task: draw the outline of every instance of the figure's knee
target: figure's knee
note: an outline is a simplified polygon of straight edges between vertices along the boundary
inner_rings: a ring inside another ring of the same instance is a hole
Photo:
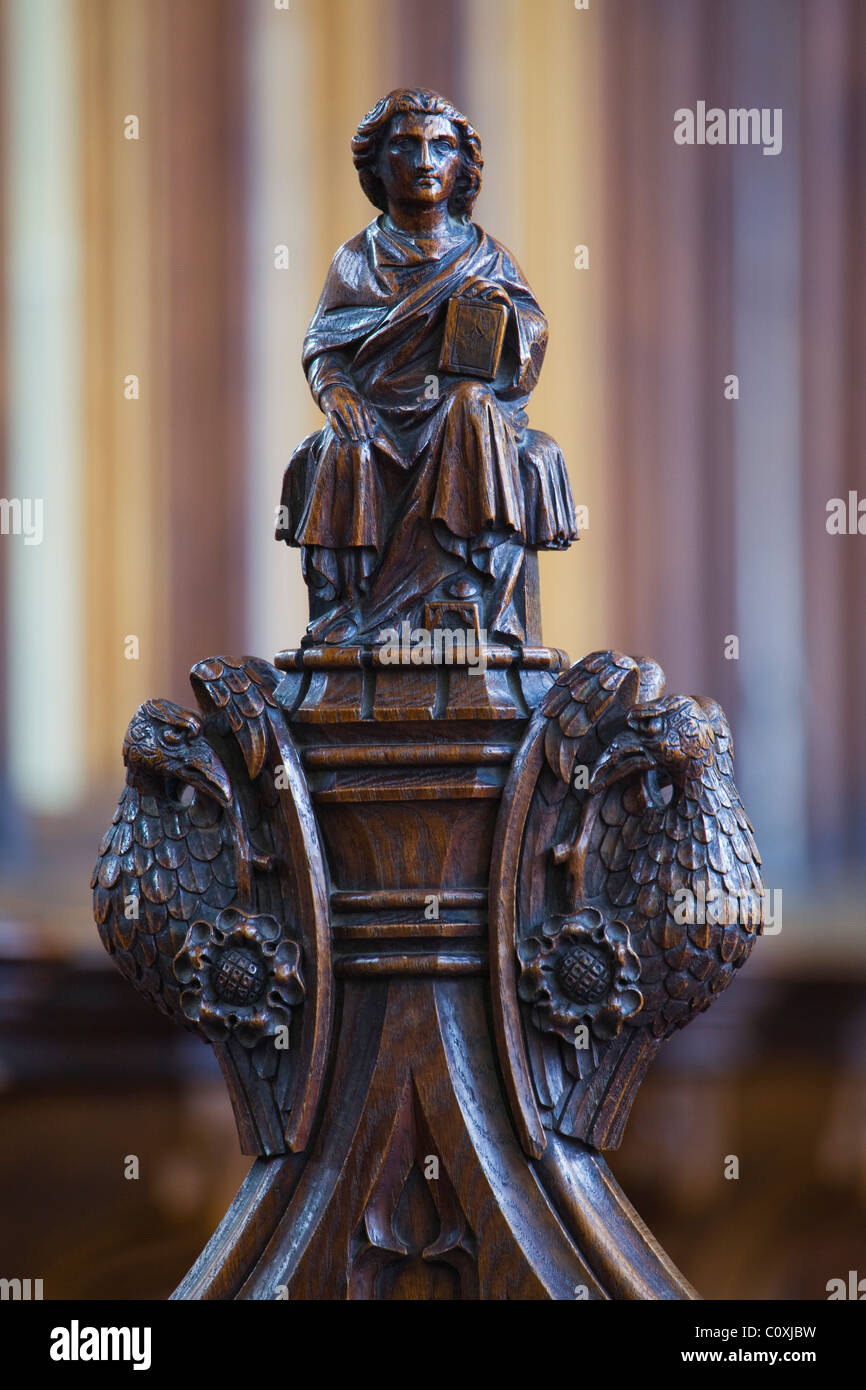
[[[578,525],[565,463],[560,447],[552,437],[540,431],[527,430],[520,456],[520,472],[523,489],[526,526],[525,531],[527,544],[534,548],[564,548],[578,538]]]
[[[450,392],[452,406],[461,409],[479,411],[497,402],[495,394],[489,386],[484,383],[469,379],[465,379],[454,384]]]
[[[528,429],[525,433],[521,455],[521,462],[524,468],[541,476],[566,470],[560,446],[550,435],[538,430]]]

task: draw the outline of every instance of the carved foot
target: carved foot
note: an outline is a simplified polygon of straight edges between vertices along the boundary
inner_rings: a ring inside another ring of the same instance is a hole
[[[302,647],[322,644],[333,645],[351,643],[358,637],[360,617],[348,604],[342,603],[335,606],[309,624],[305,635],[302,639]]]

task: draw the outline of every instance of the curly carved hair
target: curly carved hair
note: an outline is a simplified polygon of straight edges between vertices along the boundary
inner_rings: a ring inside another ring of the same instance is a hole
[[[438,93],[421,89],[396,89],[380,99],[361,121],[352,142],[353,159],[363,191],[371,202],[382,211],[388,211],[384,185],[374,170],[381,147],[392,120],[398,114],[413,113],[442,116],[451,122],[457,132],[460,155],[460,171],[449,204],[449,211],[454,215],[465,219],[469,217],[480,189],[483,164],[480,138],[465,116]]]

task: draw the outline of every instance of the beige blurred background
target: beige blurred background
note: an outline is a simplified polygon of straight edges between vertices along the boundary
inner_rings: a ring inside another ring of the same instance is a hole
[[[862,1237],[866,1174],[866,933],[862,903],[866,802],[866,727],[859,700],[866,669],[866,537],[827,534],[827,501],[866,486],[866,6],[859,0],[589,0],[354,0],[34,0],[1,0],[0,255],[0,497],[43,499],[43,543],[0,535],[0,950],[7,979],[0,1022],[7,1109],[15,1122],[3,1191],[26,1191],[61,1218],[34,1236],[12,1219],[0,1273],[23,1252],[56,1268],[55,1288],[88,1296],[114,1281],[136,1292],[149,1240],[148,1290],[161,1297],[183,1272],[239,1173],[227,1105],[204,1050],[145,1017],[99,962],[86,881],[121,785],[120,741],[135,706],[156,693],[187,702],[189,666],[216,652],[269,655],[299,639],[307,618],[297,555],[271,540],[281,472],[294,445],[319,419],[300,369],[300,345],[334,249],[373,217],[352,167],[348,142],[361,115],[392,86],[431,85],[463,108],[482,136],[486,172],[475,218],[513,251],[550,320],[550,345],[531,420],[560,440],[589,529],[569,554],[541,556],[545,640],[577,657],[604,645],[657,657],[673,688],[719,697],[735,729],[738,781],[764,853],[768,886],[783,897],[783,931],[761,942],[739,987],[684,1038],[645,1089],[616,1169],[688,1275],[709,1295],[824,1297],[825,1280],[866,1261]],[[783,149],[675,146],[673,111],[706,105],[783,108]],[[148,1200],[117,1183],[112,1135],[121,1110],[127,1148],[155,1144]],[[74,1180],[52,1168],[44,1146],[55,1132],[79,1136]],[[719,1152],[745,1154],[742,1184],[721,1183]],[[131,1075],[153,1105],[126,1099]],[[739,400],[725,399],[725,377],[738,375]],[[100,1214],[94,1235],[82,1186]]]

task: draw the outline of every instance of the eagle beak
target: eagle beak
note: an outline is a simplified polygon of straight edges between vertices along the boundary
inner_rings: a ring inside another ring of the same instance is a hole
[[[596,761],[588,782],[588,790],[592,793],[600,792],[622,778],[646,771],[654,767],[655,763],[643,742],[633,733],[622,733],[616,736]]]
[[[232,790],[228,775],[221,761],[207,742],[203,739],[195,739],[192,750],[192,756],[185,764],[180,779],[207,795],[215,797],[222,805],[230,805],[232,797]]]

